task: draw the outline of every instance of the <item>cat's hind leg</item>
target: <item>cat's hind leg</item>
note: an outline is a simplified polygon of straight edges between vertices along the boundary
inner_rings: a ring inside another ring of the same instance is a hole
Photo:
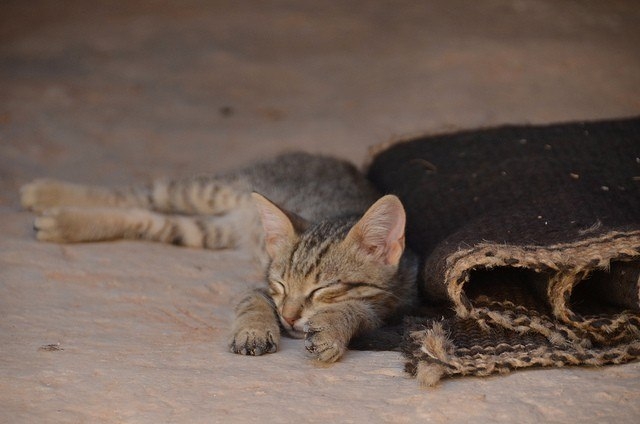
[[[144,207],[147,202],[145,198],[147,189],[143,187],[133,187],[125,189],[112,189],[104,187],[78,184],[51,179],[37,179],[21,187],[20,192],[21,204],[26,209],[41,212],[50,208],[71,206],[76,207]]]
[[[34,221],[37,240],[62,243],[83,242],[122,239],[140,239],[168,243],[183,246],[213,249],[235,248],[238,240],[236,232],[237,224],[229,222],[228,217],[198,217],[171,215],[166,215],[143,209],[95,208],[62,207],[49,209]]]
[[[156,180],[151,183],[118,188],[111,188],[70,183],[51,179],[39,179],[23,186],[20,191],[21,203],[24,208],[40,212],[50,208],[67,206],[80,207],[99,207],[142,208],[165,213],[203,215],[217,215],[226,213],[250,201],[251,189],[240,181],[226,181],[214,177],[202,176],[175,180]]]

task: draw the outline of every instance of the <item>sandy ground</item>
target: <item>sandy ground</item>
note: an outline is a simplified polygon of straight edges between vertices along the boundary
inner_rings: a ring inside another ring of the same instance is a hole
[[[35,242],[31,228],[33,215],[19,209],[17,190],[21,184],[42,176],[109,185],[225,169],[290,148],[336,154],[363,164],[368,147],[403,135],[489,126],[504,123],[535,123],[640,115],[640,8],[635,1],[580,2],[547,0],[429,1],[179,1],[29,1],[10,0],[0,3],[0,372],[0,423],[109,423],[310,422],[599,422],[638,422],[640,418],[640,363],[597,369],[532,370],[499,377],[447,380],[434,389],[422,389],[403,372],[403,358],[396,352],[349,352],[342,361],[328,368],[315,366],[305,355],[301,340],[284,340],[279,353],[252,359],[227,353],[226,342],[234,300],[246,288],[259,282],[260,275],[242,252],[208,252],[140,242],[58,245]]]

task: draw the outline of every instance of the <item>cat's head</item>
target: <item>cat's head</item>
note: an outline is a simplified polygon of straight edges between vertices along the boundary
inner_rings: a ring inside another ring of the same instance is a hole
[[[393,293],[392,281],[397,272],[400,259],[404,250],[405,212],[400,200],[392,195],[384,196],[371,206],[360,219],[326,221],[313,224],[290,212],[283,210],[259,194],[254,193],[254,199],[261,218],[265,233],[265,248],[271,260],[267,275],[270,291],[283,327],[294,337],[304,337],[304,328],[309,318],[322,309],[340,302],[365,302],[376,316],[382,318],[396,307],[398,299]]]

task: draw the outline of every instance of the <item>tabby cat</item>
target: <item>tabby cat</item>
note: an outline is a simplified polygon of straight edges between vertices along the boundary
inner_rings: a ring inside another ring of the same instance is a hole
[[[38,240],[64,243],[120,239],[141,239],[172,243],[177,245],[215,249],[242,247],[250,249],[262,260],[266,270],[267,287],[252,290],[238,305],[230,343],[231,352],[248,355],[260,355],[277,350],[282,328],[292,337],[305,338],[305,348],[317,359],[324,362],[334,362],[343,355],[351,338],[362,332],[376,328],[388,319],[411,307],[416,298],[415,283],[417,266],[414,256],[404,249],[405,212],[396,196],[388,195],[381,198],[354,166],[339,159],[302,153],[289,153],[239,170],[216,176],[203,176],[177,181],[156,181],[148,185],[116,189],[79,185],[51,180],[37,180],[21,188],[21,205],[42,214],[35,220],[34,226]]]

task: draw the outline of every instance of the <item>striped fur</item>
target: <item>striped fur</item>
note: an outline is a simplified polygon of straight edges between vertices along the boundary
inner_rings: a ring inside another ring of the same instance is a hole
[[[415,292],[416,260],[409,251],[397,259],[393,249],[384,249],[398,244],[404,248],[404,210],[396,196],[385,196],[372,205],[362,217],[338,218],[312,223],[289,225],[289,216],[273,204],[263,201],[258,205],[267,237],[267,248],[270,242],[276,246],[270,251],[271,259],[267,274],[270,295],[282,327],[293,337],[305,338],[305,346],[312,355],[324,362],[334,362],[343,355],[351,338],[361,332],[377,328],[387,319],[411,308],[417,296]],[[402,227],[400,231],[395,231],[399,221]]]
[[[238,305],[230,345],[231,351],[242,354],[259,355],[277,350],[281,328],[294,337],[306,337],[305,346],[320,361],[331,362],[341,358],[350,339],[359,332],[377,327],[385,320],[412,304],[415,299],[416,264],[410,252],[398,258],[404,247],[404,211],[396,198],[388,195],[371,206],[379,195],[351,164],[336,159],[300,153],[291,153],[218,176],[202,176],[179,180],[160,180],[150,184],[114,189],[74,184],[51,180],[37,180],[21,188],[21,200],[24,207],[40,213],[34,224],[38,240],[63,243],[123,239],[139,239],[207,249],[244,248],[254,252],[265,266],[268,288],[251,291]],[[384,227],[384,220],[396,226],[367,240],[367,234]],[[395,210],[396,218],[386,220],[387,210]],[[252,192],[258,192],[267,197],[254,195],[258,201],[252,200]],[[270,231],[269,225],[276,225],[277,231]]]

